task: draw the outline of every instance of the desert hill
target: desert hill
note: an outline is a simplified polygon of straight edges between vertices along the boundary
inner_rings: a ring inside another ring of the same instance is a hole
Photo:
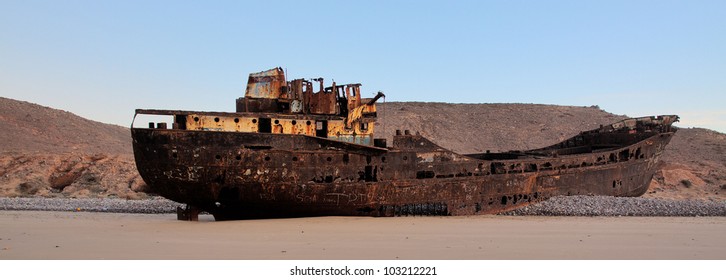
[[[0,196],[88,197],[107,197],[140,198],[147,197],[142,192],[144,185],[136,169],[132,154],[130,130],[120,126],[100,123],[83,118],[68,112],[21,101],[0,97],[0,144],[0,183]]]
[[[675,135],[663,154],[661,167],[650,186],[649,193],[644,196],[658,197],[663,196],[668,198],[679,199],[700,198],[719,201],[726,201],[726,134],[702,128],[691,128],[689,129],[680,129]]]
[[[131,154],[131,138],[129,129],[120,126],[101,123],[86,119],[65,111],[50,108],[27,102],[0,97],[0,140],[3,144],[0,148],[0,152],[23,152],[64,153],[68,152],[87,153]]]
[[[623,116],[618,116],[601,110],[597,107],[582,107],[530,104],[463,104],[404,102],[386,102],[378,105],[379,122],[376,127],[378,135],[384,135],[391,141],[396,129],[409,130],[413,133],[417,132],[443,147],[448,148],[458,153],[479,153],[487,150],[496,151],[519,150],[537,148],[557,143],[582,131],[593,129],[602,124],[608,124],[627,118]]]
[[[7,144],[0,147],[0,196],[99,197],[143,198],[145,185],[137,173],[132,155],[130,134],[128,128],[94,122],[63,111],[0,97],[0,140]],[[530,104],[465,104],[402,102],[385,102],[379,104],[379,122],[376,128],[378,136],[388,138],[390,144],[396,128],[422,134],[438,144],[460,153],[529,149],[550,145],[583,131],[626,118],[600,110],[597,106],[582,107]],[[656,175],[646,196],[674,199],[695,199],[726,200],[726,135],[701,128],[683,129],[678,131],[664,154],[661,169]]]

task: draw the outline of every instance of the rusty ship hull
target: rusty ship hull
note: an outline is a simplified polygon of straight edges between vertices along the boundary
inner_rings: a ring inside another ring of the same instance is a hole
[[[561,143],[538,150],[461,155],[442,148],[418,135],[396,135],[392,147],[386,149],[342,142],[314,136],[143,128],[133,128],[134,151],[139,172],[153,192],[210,213],[218,220],[251,218],[338,215],[391,216],[402,215],[465,215],[498,213],[561,195],[639,196],[646,192],[662,152],[676,130],[662,123],[678,118],[670,115],[665,122],[662,118],[645,118],[628,120],[602,128],[582,133]]]
[[[675,115],[629,119],[578,134],[560,143],[539,149],[498,153],[459,154],[435,144],[417,133],[397,131],[390,146],[385,138],[373,138],[377,114],[376,101],[385,96],[380,92],[372,98],[361,98],[361,84],[333,84],[326,87],[322,78],[286,80],[284,70],[279,67],[249,75],[245,96],[236,100],[236,112],[213,112],[137,109],[132,124],[133,149],[138,170],[151,192],[188,205],[178,212],[180,219],[194,220],[199,211],[209,212],[218,220],[251,218],[338,215],[391,216],[402,215],[465,215],[498,213],[561,195],[639,196],[646,192],[662,152],[676,130],[671,124],[679,119]],[[171,122],[150,122],[148,127],[134,127],[138,115],[171,116]]]

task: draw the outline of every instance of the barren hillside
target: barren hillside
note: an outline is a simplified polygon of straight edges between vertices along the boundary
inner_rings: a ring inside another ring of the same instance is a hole
[[[0,97],[0,144],[0,152],[18,152],[27,153],[31,152],[56,153],[88,153],[131,154],[130,130],[116,125],[104,124],[86,119],[65,111],[50,108],[27,102]]]
[[[516,150],[536,148],[557,143],[582,131],[596,128],[602,124],[609,124],[626,118],[603,111],[596,107],[582,107],[530,104],[459,104],[408,102],[387,102],[378,105],[379,122],[376,127],[378,135],[383,135],[391,141],[396,129],[409,130],[413,133],[417,132],[444,147],[459,153],[472,153],[483,152],[487,150],[496,151]]]
[[[0,97],[0,144],[0,183],[0,196],[88,197],[107,197],[142,198],[147,196],[141,191],[145,186],[136,169],[132,154],[130,132],[128,128],[92,121],[67,112],[25,102]]]
[[[130,134],[128,128],[94,122],[63,111],[15,100],[0,98],[0,140],[4,143],[0,148],[0,196],[93,197],[143,198],[145,185],[137,173],[132,155]],[[583,131],[626,118],[603,111],[596,107],[581,107],[527,104],[464,104],[401,102],[388,102],[379,104],[379,123],[376,129],[379,137],[386,137],[391,141],[395,130],[400,129],[422,134],[440,145],[461,153],[468,153],[536,148],[556,143]],[[656,175],[646,196],[675,199],[705,199],[721,201],[726,200],[726,135],[708,130],[696,128],[679,130],[664,154],[662,168]]]
[[[667,147],[662,159],[661,169],[657,172],[646,197],[664,197],[676,199],[689,199],[694,198],[721,201],[726,201],[726,134],[719,133],[711,130],[699,128],[691,128],[689,129],[681,129],[676,133],[671,142]]]

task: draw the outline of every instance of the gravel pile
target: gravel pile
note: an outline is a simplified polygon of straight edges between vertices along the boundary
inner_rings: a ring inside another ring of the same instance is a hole
[[[151,199],[139,200],[112,199],[110,198],[102,199],[86,198],[82,199],[64,198],[0,198],[0,210],[23,210],[46,211],[76,211],[99,212],[126,213],[144,213],[149,214],[176,213],[177,206],[184,206],[182,204],[166,199],[156,197]]]
[[[717,202],[694,200],[669,200],[635,197],[581,196],[563,196],[552,198],[546,201],[504,213],[500,215],[531,215],[554,216],[726,216],[726,202]],[[176,213],[176,207],[185,205],[162,198],[157,197],[146,200],[104,199],[36,198],[0,198],[0,210],[68,211],[106,212],[119,213],[145,213],[149,214]]]
[[[556,216],[726,216],[726,201],[719,202],[695,200],[670,200],[636,197],[583,196],[561,196],[552,198],[543,202],[500,214],[504,215],[533,215]]]

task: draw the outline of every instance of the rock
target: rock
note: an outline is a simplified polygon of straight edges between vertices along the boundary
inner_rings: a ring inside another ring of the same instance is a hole
[[[726,202],[717,202],[701,200],[670,200],[653,198],[631,197],[585,196],[559,196],[540,203],[531,205],[501,214],[502,215],[535,215],[558,216],[726,216]]]

